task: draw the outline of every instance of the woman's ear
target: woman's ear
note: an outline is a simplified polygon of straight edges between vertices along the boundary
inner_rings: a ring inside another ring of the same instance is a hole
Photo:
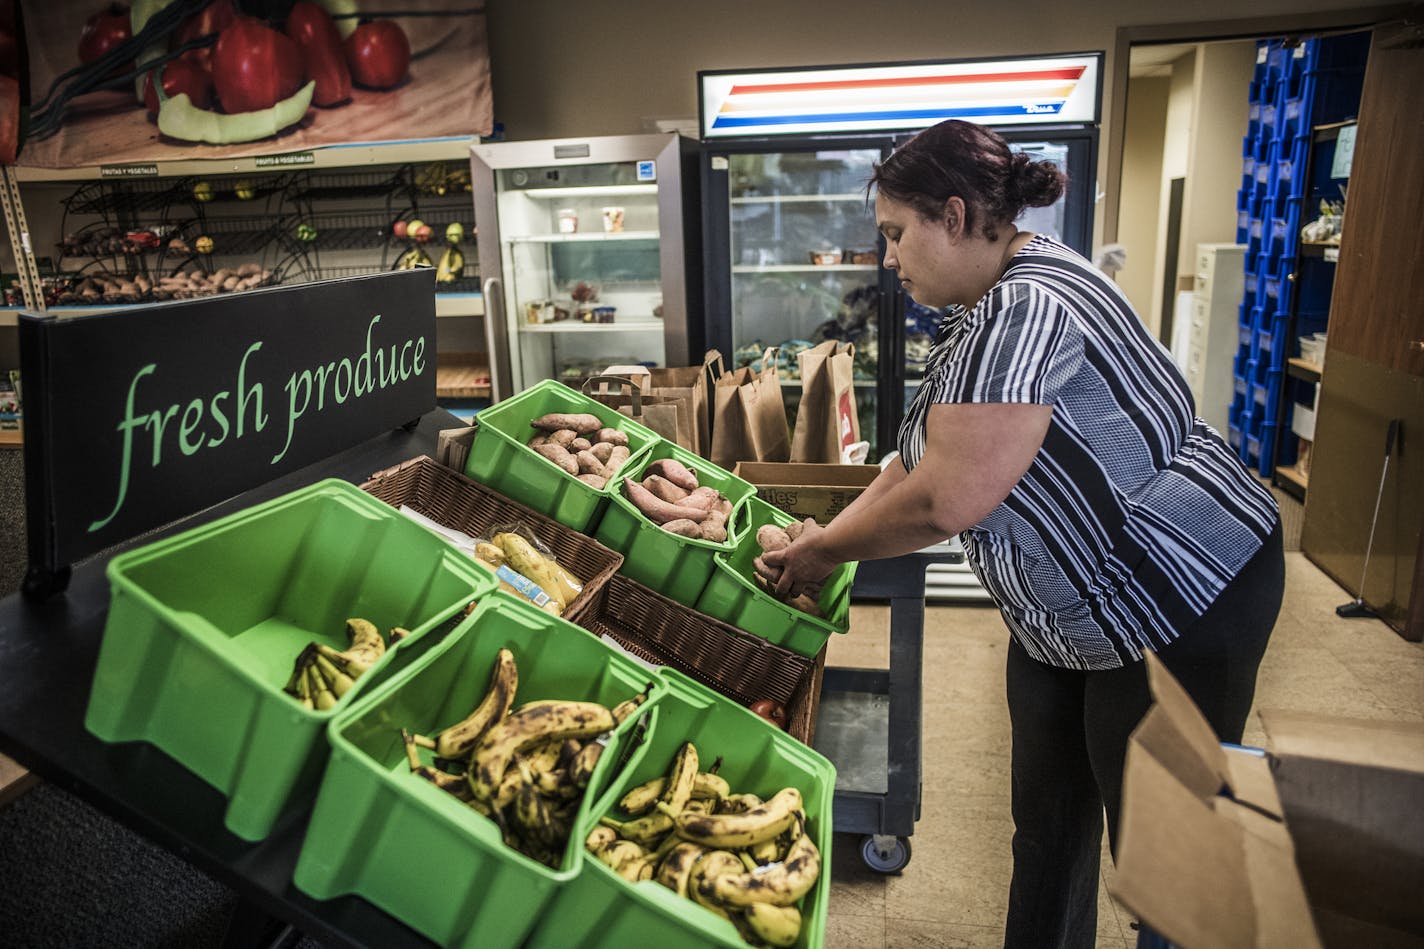
[[[963,235],[965,218],[965,205],[963,199],[957,196],[952,196],[945,201],[943,212],[943,221],[951,238],[957,239]]]

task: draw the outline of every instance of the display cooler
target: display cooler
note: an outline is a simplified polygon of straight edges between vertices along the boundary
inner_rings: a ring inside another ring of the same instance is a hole
[[[651,366],[684,366],[702,353],[701,229],[698,215],[697,144],[689,138],[672,133],[472,145],[471,160],[495,402],[549,377],[573,381],[612,364],[646,363]]]
[[[882,264],[883,250],[867,185],[875,166],[917,131],[948,118],[962,118],[992,126],[1016,148],[1059,163],[1070,175],[1069,191],[1055,206],[1028,210],[1018,226],[1057,237],[1086,256],[1091,248],[1102,57],[1101,52],[1008,60],[968,60],[787,69],[699,72],[707,344],[731,355],[734,365],[756,363],[767,347],[775,347],[790,415],[799,396],[797,352],[830,338],[855,344],[854,374],[861,436],[870,442],[871,459],[894,449],[894,435],[921,374],[938,313],[912,304]]]

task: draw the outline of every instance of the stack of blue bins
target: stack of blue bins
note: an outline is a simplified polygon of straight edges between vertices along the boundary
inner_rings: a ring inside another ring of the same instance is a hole
[[[1277,452],[1282,427],[1289,434],[1290,414],[1282,414],[1286,359],[1299,354],[1297,337],[1325,329],[1333,277],[1333,265],[1314,258],[1308,267],[1299,253],[1300,228],[1317,217],[1318,208],[1304,206],[1308,196],[1329,196],[1329,161],[1312,160],[1312,128],[1357,116],[1369,43],[1369,33],[1315,38],[1291,45],[1279,39],[1258,42],[1256,69],[1250,86],[1248,131],[1243,142],[1243,174],[1238,199],[1237,242],[1246,245],[1244,292],[1239,312],[1238,349],[1233,366],[1234,392],[1228,419],[1228,440],[1244,463],[1265,478],[1275,466],[1293,464],[1298,446],[1294,438],[1283,439]]]

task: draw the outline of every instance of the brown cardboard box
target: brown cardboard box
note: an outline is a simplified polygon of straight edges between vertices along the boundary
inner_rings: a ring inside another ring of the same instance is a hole
[[[1149,680],[1155,702],[1129,740],[1113,894],[1143,922],[1182,949],[1398,947],[1424,947],[1424,723],[1357,720],[1295,712],[1261,712],[1271,745],[1268,751],[1222,746],[1189,697],[1155,656],[1148,653]]]
[[[771,505],[800,519],[811,517],[824,525],[863,492],[881,471],[877,465],[850,465],[797,463],[738,462],[732,473],[756,486],[758,496]]]

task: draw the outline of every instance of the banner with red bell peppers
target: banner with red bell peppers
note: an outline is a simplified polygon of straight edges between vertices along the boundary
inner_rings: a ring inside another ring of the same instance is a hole
[[[29,76],[28,130],[16,164],[52,168],[198,158],[223,158],[305,151],[322,146],[489,134],[493,123],[484,0],[56,0],[24,6],[23,29]]]

